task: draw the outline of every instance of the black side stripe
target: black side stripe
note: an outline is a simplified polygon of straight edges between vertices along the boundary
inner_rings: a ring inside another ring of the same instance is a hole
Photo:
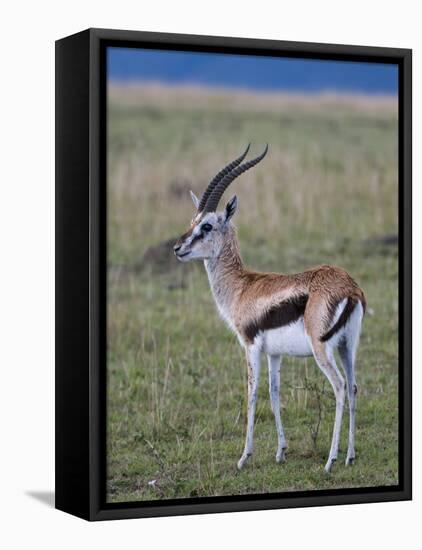
[[[289,299],[274,306],[267,311],[263,316],[248,323],[244,328],[244,333],[249,342],[253,342],[254,338],[259,332],[288,325],[297,321],[304,313],[308,298],[308,295],[304,294]]]
[[[337,321],[330,330],[327,331],[324,335],[320,337],[320,342],[326,342],[336,334],[340,329],[344,327],[349,319],[355,308],[358,302],[358,300],[354,298],[349,297],[345,306]]]

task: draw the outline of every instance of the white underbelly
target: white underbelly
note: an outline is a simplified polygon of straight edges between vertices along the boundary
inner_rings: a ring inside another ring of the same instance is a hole
[[[272,355],[285,355],[303,357],[312,356],[312,350],[305,332],[303,317],[294,323],[278,328],[268,330],[261,333],[262,343],[262,351],[267,354]]]

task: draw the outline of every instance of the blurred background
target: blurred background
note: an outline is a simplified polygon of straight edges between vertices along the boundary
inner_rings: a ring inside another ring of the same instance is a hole
[[[397,235],[398,181],[397,151],[398,129],[397,67],[393,65],[108,48],[108,475],[107,496],[111,502],[397,484],[397,331],[398,291]],[[257,413],[255,455],[250,466],[239,474],[234,466],[242,451],[246,416],[246,369],[242,349],[217,315],[202,264],[179,264],[171,253],[174,242],[187,229],[194,212],[189,189],[200,195],[214,174],[252,143],[251,158],[268,142],[271,149],[263,163],[237,180],[222,203],[236,193],[240,203],[234,221],[238,228],[242,254],[247,265],[263,271],[297,272],[320,263],[334,263],[347,269],[365,291],[368,306],[357,364],[359,392],[357,420],[357,461],[351,469],[343,466],[349,414],[344,415],[341,452],[332,476],[326,476],[323,467],[329,448],[334,411],[332,391],[311,359],[285,359],[282,374],[282,413],[289,447],[286,464],[275,465],[276,435],[263,368]]]

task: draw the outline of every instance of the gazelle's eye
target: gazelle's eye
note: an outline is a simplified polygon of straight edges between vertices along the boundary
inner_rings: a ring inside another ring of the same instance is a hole
[[[201,230],[206,231],[204,232],[208,232],[212,230],[213,229],[212,225],[208,224],[210,223],[206,223],[201,226]]]

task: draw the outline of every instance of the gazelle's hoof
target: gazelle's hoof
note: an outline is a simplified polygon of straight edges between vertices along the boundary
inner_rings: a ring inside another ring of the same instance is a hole
[[[336,458],[329,458],[326,464],[324,470],[325,468],[326,473],[331,473],[331,470],[333,465],[336,460]]]
[[[239,470],[241,470],[248,460],[250,458],[251,454],[243,454],[237,464],[238,471]]]
[[[347,456],[345,461],[345,465],[348,466],[349,466],[353,465],[355,458],[355,456]]]
[[[286,458],[285,457],[285,450],[284,448],[277,452],[276,457],[276,461],[277,463],[281,463],[285,462]]]

